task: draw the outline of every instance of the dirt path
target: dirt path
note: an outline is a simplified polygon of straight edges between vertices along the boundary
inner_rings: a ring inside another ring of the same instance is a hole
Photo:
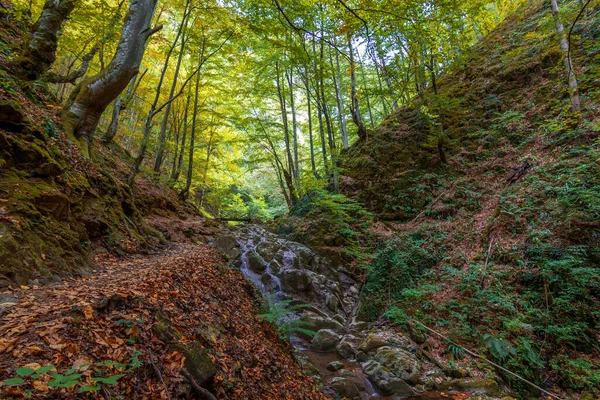
[[[157,255],[137,255],[121,260],[105,255],[96,260],[100,268],[88,278],[68,279],[59,284],[18,288],[0,293],[0,380],[5,383],[0,389],[0,397],[33,395],[33,398],[109,398],[118,394],[131,398],[193,398],[197,394],[180,371],[187,366],[184,351],[191,348],[207,352],[216,367],[216,374],[211,384],[205,385],[219,399],[325,399],[311,380],[301,375],[287,347],[279,341],[272,327],[255,317],[258,312],[254,290],[237,271],[224,266],[223,260],[212,248],[192,245],[177,245]],[[25,366],[35,369],[45,366],[56,368],[37,377],[24,376],[24,383],[8,386],[19,373],[26,375],[30,370],[15,370]],[[86,394],[78,393],[83,388],[94,388]],[[50,376],[57,371],[66,378]]]

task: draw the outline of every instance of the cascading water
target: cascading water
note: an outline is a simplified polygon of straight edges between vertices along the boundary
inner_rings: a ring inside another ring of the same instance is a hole
[[[293,319],[300,318],[314,324],[314,329],[320,332],[325,330],[341,337],[358,339],[366,337],[353,317],[359,301],[358,285],[341,266],[334,266],[324,260],[304,245],[284,239],[258,226],[248,225],[232,228],[232,234],[216,239],[215,246],[225,253],[249,280],[258,288],[265,299],[278,301],[284,299],[307,305],[297,314],[288,316]],[[315,350],[308,338],[301,335],[292,335],[290,341],[300,353],[297,358],[301,365],[307,360],[326,384],[334,386],[338,392],[348,389],[339,383],[343,382],[355,392],[343,396],[354,399],[394,399],[405,398],[450,399],[435,392],[423,393],[416,396],[383,396],[377,386],[370,380],[365,372],[365,362],[360,363],[352,357],[344,359],[335,347],[327,350],[319,349]],[[338,362],[341,368],[333,372],[330,367],[332,362]]]

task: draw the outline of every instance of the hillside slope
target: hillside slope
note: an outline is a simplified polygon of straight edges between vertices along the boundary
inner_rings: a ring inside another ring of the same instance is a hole
[[[461,345],[479,352],[547,389],[566,390],[565,397],[577,399],[576,393],[600,394],[599,339],[600,314],[596,305],[600,297],[600,151],[598,137],[600,126],[600,5],[592,1],[573,30],[572,51],[582,98],[583,111],[578,115],[571,112],[561,54],[547,2],[530,1],[474,47],[461,63],[438,79],[437,95],[432,89],[416,97],[412,106],[397,110],[363,142],[351,147],[344,157],[343,193],[360,201],[381,220],[376,229],[380,247],[365,279],[361,317],[374,321],[384,314],[430,344],[440,357],[452,360],[453,368],[477,362],[458,347],[433,337],[413,323],[420,320]],[[506,373],[503,377],[522,394],[532,388]]]
[[[141,174],[133,191],[124,183],[132,161],[131,156],[114,143],[110,148],[98,142],[93,160],[83,158],[77,145],[70,142],[62,131],[59,115],[60,107],[46,86],[36,82],[27,84],[18,80],[5,69],[14,44],[22,42],[25,28],[5,14],[0,32],[0,116],[0,289],[12,281],[24,284],[33,279],[43,282],[54,280],[58,277],[84,273],[93,267],[90,258],[96,251],[104,249],[118,253],[130,250],[151,248],[165,243],[174,226],[184,224],[185,233],[173,233],[184,239],[188,236],[200,241],[213,231],[193,207],[178,200],[176,193],[167,187],[153,183],[148,174]]]

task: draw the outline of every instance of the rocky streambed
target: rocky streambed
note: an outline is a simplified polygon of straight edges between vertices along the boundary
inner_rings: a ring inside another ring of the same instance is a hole
[[[453,393],[464,392],[474,393],[473,399],[499,399],[498,383],[491,379],[459,377],[444,370],[439,362],[433,359],[410,338],[388,328],[376,327],[358,319],[356,311],[360,306],[360,286],[342,265],[335,265],[302,244],[284,239],[255,224],[233,227],[226,233],[216,238],[214,245],[259,289],[263,296],[271,301],[291,300],[295,303],[306,305],[287,317],[305,321],[316,334],[312,337],[301,333],[292,334],[291,341],[296,350],[296,357],[305,373],[316,377],[322,381],[326,391],[352,400],[373,399],[450,399]]]

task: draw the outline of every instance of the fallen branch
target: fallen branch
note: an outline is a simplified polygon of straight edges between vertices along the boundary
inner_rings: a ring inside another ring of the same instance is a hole
[[[151,364],[154,370],[162,384],[165,390],[165,393],[168,400],[172,400],[171,399],[168,388],[163,378],[160,370],[156,364],[155,364],[152,351],[149,346],[147,348]]]
[[[413,318],[411,318],[412,321],[420,325],[429,331],[442,338],[448,342],[455,346],[463,349],[467,353],[474,357],[478,358],[483,361],[488,363],[505,372],[519,379],[535,388],[549,396],[558,400],[563,400],[563,399],[545,390],[524,378],[509,370],[497,364],[478,354],[473,352],[466,348],[455,343],[442,334],[429,327],[428,327],[419,321]]]
[[[209,400],[217,400],[216,398],[211,392],[204,388],[200,386],[187,370],[184,368],[181,372],[183,376],[187,379],[197,393],[202,396],[202,398]]]
[[[490,240],[487,252],[487,254],[484,266],[480,283],[480,288],[483,289],[484,287],[484,282],[486,274],[487,269],[494,244],[494,240]]]

